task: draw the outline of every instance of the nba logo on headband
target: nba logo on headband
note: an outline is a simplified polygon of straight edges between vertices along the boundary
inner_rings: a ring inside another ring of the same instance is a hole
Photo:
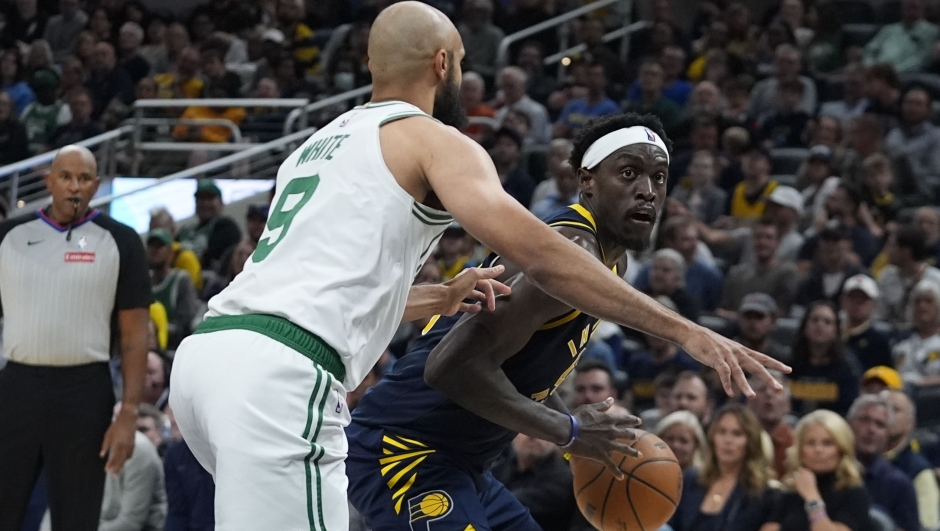
[[[601,137],[588,147],[582,159],[582,167],[588,170],[593,169],[605,158],[615,151],[626,146],[636,144],[649,144],[657,146],[665,153],[667,165],[670,159],[668,150],[663,140],[646,127],[638,126],[634,126],[616,130]]]
[[[656,142],[656,138],[655,136],[650,130],[646,129],[645,131],[648,139],[651,142]]]

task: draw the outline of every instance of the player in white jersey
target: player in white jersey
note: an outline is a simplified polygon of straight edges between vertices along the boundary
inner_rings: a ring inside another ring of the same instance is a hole
[[[544,292],[593,316],[638,329],[679,344],[696,359],[718,370],[728,394],[733,394],[732,381],[751,395],[742,367],[779,386],[763,365],[788,372],[786,366],[687,321],[624,284],[589,253],[545,225],[503,191],[492,162],[482,148],[450,126],[460,123],[459,87],[464,49],[455,27],[441,12],[418,2],[400,2],[383,11],[372,26],[368,50],[373,81],[372,103],[349,111],[319,131],[285,161],[279,170],[275,195],[266,228],[242,275],[212,301],[205,322],[177,349],[169,399],[186,442],[216,481],[216,529],[344,531],[347,527],[344,426],[350,421],[344,402],[345,392],[355,388],[380,356],[400,322],[465,308],[458,302],[483,276],[496,277],[502,270],[465,274],[449,287],[408,288],[452,216],[481,242],[520,267]],[[633,210],[618,231],[628,232],[655,222],[654,191],[648,190],[639,199],[651,206]],[[623,437],[630,435],[628,422],[617,418]],[[491,301],[493,286],[482,283]]]

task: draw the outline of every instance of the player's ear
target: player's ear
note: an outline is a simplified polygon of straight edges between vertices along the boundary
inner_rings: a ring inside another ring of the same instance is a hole
[[[441,82],[447,79],[447,71],[448,61],[450,53],[443,48],[436,51],[433,57],[433,63],[432,67],[435,75]]]
[[[577,175],[581,192],[589,197],[592,196],[596,182],[593,175],[589,171],[582,167],[577,169]]]

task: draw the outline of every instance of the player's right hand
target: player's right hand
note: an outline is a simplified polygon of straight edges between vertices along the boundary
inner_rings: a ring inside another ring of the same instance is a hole
[[[501,265],[488,268],[467,268],[455,277],[443,284],[446,290],[446,299],[443,303],[444,307],[439,314],[449,316],[458,312],[475,313],[485,308],[491,311],[495,310],[495,298],[499,295],[507,295],[511,294],[511,288],[495,279],[505,271],[505,267]],[[482,303],[482,304],[464,302],[467,298]]]
[[[734,397],[733,383],[737,385],[748,398],[753,397],[755,393],[747,382],[746,371],[756,376],[775,389],[782,389],[782,385],[768,372],[768,368],[787,373],[791,372],[791,368],[778,360],[745,347],[740,344],[704,327],[699,326],[691,338],[681,345],[684,350],[698,361],[713,368],[718,372],[723,387],[728,396]]]
[[[632,441],[637,438],[633,428],[640,425],[641,421],[638,417],[624,413],[608,411],[614,403],[613,398],[608,398],[605,402],[582,405],[571,412],[579,424],[579,433],[574,442],[565,449],[568,453],[600,462],[619,480],[623,479],[623,474],[618,465],[611,456],[611,451],[633,457],[638,457],[640,453],[622,440]]]

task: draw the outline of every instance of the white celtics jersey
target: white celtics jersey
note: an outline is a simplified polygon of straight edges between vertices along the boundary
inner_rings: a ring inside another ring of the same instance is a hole
[[[337,351],[346,367],[345,388],[355,389],[381,355],[399,325],[413,279],[452,218],[448,213],[421,205],[399,186],[383,160],[379,139],[379,126],[403,117],[427,115],[412,104],[394,101],[358,106],[322,128],[287,158],[278,171],[275,195],[266,228],[257,247],[241,274],[222,292],[210,301],[208,316],[254,314],[267,314],[282,317],[313,333]]]

